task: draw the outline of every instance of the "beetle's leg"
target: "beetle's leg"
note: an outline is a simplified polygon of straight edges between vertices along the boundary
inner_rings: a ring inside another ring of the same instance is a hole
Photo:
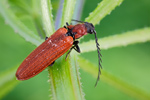
[[[52,65],[56,62],[54,60],[49,66],[54,66]]]
[[[65,60],[66,60],[69,54],[72,50],[73,49],[77,51],[79,53],[80,53],[80,49],[78,45],[79,41],[74,41],[73,45],[75,45],[71,47],[65,58]]]
[[[69,26],[68,22],[66,22],[66,25]]]
[[[63,27],[67,29],[67,27],[65,26]]]
[[[65,60],[66,60],[68,56],[74,47],[75,46],[71,47],[69,51],[66,55]]]
[[[49,37],[45,37],[45,40],[49,39],[47,38]]]
[[[79,41],[74,41],[73,45],[74,43],[74,48],[79,54],[81,52],[79,46],[78,45]]]

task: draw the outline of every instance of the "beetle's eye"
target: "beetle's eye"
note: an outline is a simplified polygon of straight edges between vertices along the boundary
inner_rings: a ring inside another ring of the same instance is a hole
[[[90,31],[89,29],[89,33],[92,34],[93,32],[92,28]]]

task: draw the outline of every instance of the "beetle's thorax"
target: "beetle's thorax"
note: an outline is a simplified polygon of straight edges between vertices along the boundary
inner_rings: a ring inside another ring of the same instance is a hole
[[[72,30],[72,33],[75,33],[75,39],[77,39],[81,37],[82,37],[82,36],[87,34],[87,30],[84,24],[78,24],[74,26]]]

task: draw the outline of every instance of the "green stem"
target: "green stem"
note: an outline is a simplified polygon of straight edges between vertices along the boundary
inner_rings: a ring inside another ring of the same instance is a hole
[[[69,57],[68,59],[70,60],[65,61],[65,54],[64,56],[58,59],[57,60],[53,66],[51,68],[50,66],[49,73],[51,88],[51,93],[52,91],[51,99],[58,100],[84,100],[84,97],[81,87],[80,79],[78,69],[77,62],[76,64],[75,57],[76,59],[75,55],[72,55],[71,60]]]
[[[54,65],[51,67],[49,67],[49,81],[51,85],[51,91],[52,93],[51,98],[55,100],[83,100],[84,98],[84,97],[81,86],[79,74],[78,69],[78,67],[75,59],[76,57],[75,55],[71,55],[71,57],[67,57],[69,58],[65,61],[65,55],[63,55],[63,56],[56,60]],[[70,22],[72,17],[73,12],[75,5],[76,0],[64,0],[63,10],[62,17],[61,26],[64,26],[66,22]]]
[[[123,0],[102,0],[104,1],[100,2],[94,11],[93,10],[91,14],[90,12],[90,14],[85,20],[85,21],[93,23],[93,25],[99,24],[100,23],[100,19],[101,21],[106,15],[110,14],[112,10],[123,2]]]
[[[61,23],[61,27],[65,25],[67,21],[69,24],[71,20],[71,18],[72,18],[75,6],[76,0],[64,0],[63,9]]]
[[[55,30],[54,27],[53,18],[52,11],[52,7],[51,0],[41,0],[42,13],[42,17],[44,28],[46,33],[46,37],[47,35],[48,37],[53,34]]]
[[[144,29],[139,29],[132,31],[127,32],[120,34],[107,37],[100,39],[98,39],[100,46],[101,49],[107,49],[115,47],[125,46],[133,44],[145,42],[150,41],[150,28],[142,28]],[[79,44],[80,48],[81,46],[81,51],[84,52],[94,51],[96,50],[95,41],[96,40],[90,40],[92,41],[81,43],[83,44]]]
[[[118,78],[114,76],[103,70],[102,69],[102,73],[100,77],[101,77],[100,81],[102,81],[116,88],[130,96],[136,98],[136,99],[145,100],[150,100],[150,96],[147,92],[140,89],[136,87],[135,86],[128,83],[122,80],[121,80]],[[93,65],[93,64],[86,60],[81,57],[79,57],[78,61],[79,65],[81,68],[82,69],[87,72],[94,76],[96,78],[97,78],[97,74],[98,70],[97,66]]]

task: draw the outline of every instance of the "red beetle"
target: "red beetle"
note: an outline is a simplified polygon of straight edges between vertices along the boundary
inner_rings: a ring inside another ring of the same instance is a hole
[[[26,80],[32,77],[33,77],[38,74],[42,71],[47,67],[50,65],[51,66],[53,65],[56,59],[57,59],[65,53],[70,49],[71,50],[67,53],[66,58],[73,48],[74,49],[80,53],[80,49],[78,45],[79,41],[75,40],[77,39],[88,33],[93,34],[95,34],[96,45],[98,53],[99,61],[99,68],[97,81],[99,80],[101,63],[100,62],[101,60],[100,55],[101,57],[100,50],[96,34],[95,28],[92,23],[77,21],[79,20],[72,20],[74,21],[81,22],[81,24],[74,25],[70,25],[67,23],[66,23],[67,25],[62,28],[58,29],[55,33],[48,38],[46,38],[45,42],[44,42],[33,51],[21,64],[18,69],[16,73],[16,76],[18,80]],[[97,82],[96,83],[97,85]]]

